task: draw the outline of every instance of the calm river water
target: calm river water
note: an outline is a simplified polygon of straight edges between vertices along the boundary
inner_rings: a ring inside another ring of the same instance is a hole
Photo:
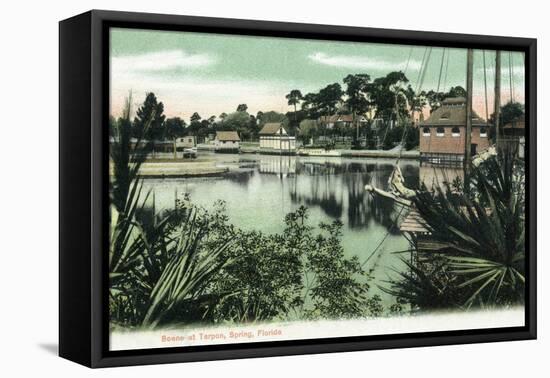
[[[395,302],[378,287],[386,285],[386,281],[395,274],[394,270],[403,270],[402,258],[407,258],[408,254],[394,252],[408,249],[408,243],[394,224],[401,211],[390,199],[374,198],[363,189],[367,183],[383,189],[387,189],[387,183],[396,159],[362,159],[299,157],[292,156],[206,154],[209,158],[216,159],[216,165],[230,167],[230,172],[220,177],[167,179],[146,179],[143,188],[153,190],[156,211],[166,208],[173,208],[176,197],[181,198],[187,192],[193,203],[209,208],[218,198],[225,201],[230,222],[243,229],[256,229],[268,233],[283,232],[285,215],[303,205],[309,209],[309,222],[313,225],[338,219],[343,223],[343,245],[347,256],[357,255],[364,264],[364,269],[371,272],[371,294],[381,294],[384,305],[388,306]],[[404,160],[399,163],[408,187],[417,187],[420,170],[418,162]]]

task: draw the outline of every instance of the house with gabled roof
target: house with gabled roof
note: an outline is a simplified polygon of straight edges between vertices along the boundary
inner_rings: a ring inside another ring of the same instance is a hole
[[[178,151],[182,151],[183,149],[196,147],[196,137],[192,135],[186,135],[188,136],[177,137],[175,140],[176,148]]]
[[[353,126],[353,115],[349,114],[335,114],[337,115],[323,116],[319,117],[318,122],[324,125],[329,129],[333,129],[335,127],[341,127],[348,128]],[[368,123],[368,119],[362,115],[358,115],[356,120],[362,127]]]
[[[259,133],[260,137],[260,153],[279,154],[296,154],[296,141],[294,136],[290,136],[282,123],[266,123],[260,131]]]
[[[229,153],[234,152],[239,152],[240,148],[240,138],[237,131],[217,131],[216,136],[214,140],[215,152],[225,152]]]
[[[462,97],[456,98],[449,98],[442,101],[441,106],[432,112],[429,118],[419,123],[419,146],[421,161],[425,161],[441,163],[460,163],[464,160],[466,140],[466,99]],[[489,127],[488,123],[474,112],[472,113],[471,151],[473,156],[489,147],[490,143],[488,133]]]

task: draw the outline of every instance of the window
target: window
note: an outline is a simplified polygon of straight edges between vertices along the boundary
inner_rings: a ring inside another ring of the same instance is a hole
[[[441,137],[443,137],[445,134],[445,129],[442,127],[437,127],[436,132],[436,136]]]
[[[452,130],[452,136],[455,137],[460,137],[460,131],[459,127],[453,127]]]
[[[481,127],[480,130],[480,137],[485,138],[487,137],[487,128],[485,127]]]
[[[431,135],[430,128],[428,127],[424,127],[423,130],[423,136],[429,136]]]

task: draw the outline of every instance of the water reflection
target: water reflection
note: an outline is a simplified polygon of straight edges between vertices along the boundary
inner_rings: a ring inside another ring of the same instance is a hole
[[[395,227],[391,228],[395,221],[399,210],[390,199],[378,197],[374,197],[365,191],[364,187],[368,184],[387,190],[389,177],[395,165],[395,160],[378,160],[284,156],[256,155],[220,156],[211,156],[221,165],[229,167],[231,172],[221,177],[215,178],[156,180],[146,180],[146,186],[151,185],[156,195],[158,207],[171,206],[175,201],[175,196],[189,193],[193,201],[207,206],[219,198],[227,202],[230,217],[243,218],[247,215],[256,218],[255,226],[273,223],[275,219],[283,219],[285,214],[302,205],[319,214],[312,217],[317,221],[330,221],[339,218],[349,230],[364,230],[376,226],[382,226],[394,233],[399,233]],[[399,163],[408,187],[417,187],[419,179],[419,165],[416,161],[403,161]]]
[[[225,175],[224,178],[230,182],[238,184],[241,186],[246,187],[254,176],[255,172],[254,170],[242,170],[244,171],[235,172],[231,172]]]
[[[309,207],[318,206],[329,217],[341,219],[343,214],[347,216],[347,226],[352,229],[367,229],[373,221],[388,228],[393,224],[397,215],[394,203],[387,198],[373,197],[364,190],[365,185],[370,184],[383,189],[388,189],[388,180],[394,166],[394,162],[370,162],[342,159],[336,163],[335,160],[322,162],[299,161],[296,165],[296,175],[289,188],[290,199],[298,204],[304,204]],[[417,185],[418,179],[418,164],[404,162],[400,164],[408,185]],[[392,228],[391,232],[397,233],[397,228]]]

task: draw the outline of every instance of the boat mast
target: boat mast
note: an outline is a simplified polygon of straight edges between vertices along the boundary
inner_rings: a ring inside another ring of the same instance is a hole
[[[472,120],[473,83],[473,49],[467,49],[467,61],[466,90],[467,94],[466,103],[466,122],[465,145],[464,174],[464,187],[465,193],[469,191],[471,167],[471,142]]]
[[[494,97],[495,95],[494,108],[494,119],[496,138],[496,144],[498,149],[500,138],[500,107],[501,107],[500,103],[501,99],[500,100],[501,88],[501,52],[497,49],[495,60],[495,90]]]

